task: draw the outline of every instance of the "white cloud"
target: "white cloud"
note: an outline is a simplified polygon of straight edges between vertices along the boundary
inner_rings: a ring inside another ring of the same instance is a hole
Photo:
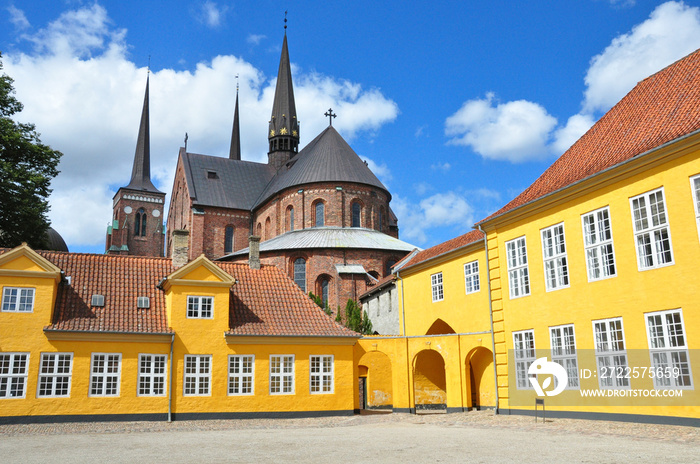
[[[111,199],[118,187],[126,185],[130,177],[147,75],[146,69],[137,67],[127,56],[126,31],[113,26],[105,9],[98,4],[65,13],[35,34],[22,37],[34,45],[33,53],[11,52],[3,55],[4,72],[15,79],[16,96],[24,105],[24,111],[17,116],[18,121],[35,123],[43,142],[65,153],[58,168],[61,172],[53,183],[50,219],[70,246],[101,245],[111,214]],[[228,155],[234,104],[237,73],[240,86],[239,100],[243,160],[267,161],[267,128],[276,82],[247,62],[234,56],[218,56],[206,63],[200,63],[192,70],[159,69],[150,75],[151,174],[156,187],[170,194],[178,150],[182,146],[185,132],[189,134],[188,151],[223,156]],[[296,103],[302,124],[301,147],[328,125],[323,113],[331,105],[339,115],[334,123],[346,138],[363,132],[375,133],[383,124],[394,120],[399,112],[396,104],[374,89],[364,90],[360,85],[328,76],[307,75],[294,69]],[[382,163],[373,165],[379,177],[390,178],[389,170]]]
[[[360,156],[361,159],[366,162],[369,168],[379,179],[386,187],[391,180],[392,180],[392,176],[389,168],[385,163],[378,164],[371,159],[365,156]]]
[[[621,8],[625,8],[634,6],[636,4],[636,0],[609,0],[610,4],[615,7]]]
[[[450,163],[446,162],[443,163],[439,162],[432,165],[431,164],[431,169],[435,170],[439,170],[445,172],[449,171],[452,167]]]
[[[430,229],[442,229],[446,227],[451,227],[459,231],[465,231],[474,224],[474,210],[463,195],[453,191],[449,191],[445,193],[438,193],[424,199],[416,204],[402,197],[394,196],[392,200],[392,209],[398,218],[402,238],[410,242],[412,241],[420,245],[429,241]]]
[[[17,30],[23,30],[28,28],[31,26],[23,11],[17,8],[11,3],[6,9],[10,15],[10,22],[14,25]]]
[[[501,103],[497,101],[493,93],[488,93],[484,99],[470,100],[464,103],[460,109],[446,120],[446,135],[451,136],[450,143],[458,145],[470,146],[473,150],[485,158],[497,160],[506,160],[517,163],[546,157],[549,153],[547,146],[549,134],[558,122],[541,105],[523,100]]]
[[[602,113],[607,111],[620,100],[641,80],[669,65],[700,47],[700,8],[688,6],[682,2],[670,1],[658,6],[645,21],[637,25],[629,32],[616,37],[604,51],[592,59],[584,81],[586,87],[581,112],[568,118],[566,125],[557,127],[557,120],[548,114],[545,108],[536,103],[523,100],[501,103],[496,101],[493,93],[487,94],[486,98],[470,100],[464,103],[461,109],[447,119],[445,133],[451,138],[449,144],[468,146],[484,158],[520,162],[542,159],[552,154],[560,155],[588,130]],[[619,6],[630,2],[611,0]]]
[[[246,39],[248,43],[255,45],[259,45],[262,40],[266,39],[266,36],[264,35],[251,34]]]
[[[228,9],[227,5],[220,6],[211,1],[207,1],[202,4],[201,9],[198,14],[198,20],[203,23],[212,28],[215,28],[220,26],[223,20],[223,18]]]
[[[585,78],[586,89],[583,107],[584,114],[599,111],[606,111],[610,108],[635,86],[637,82],[656,72],[700,47],[700,8],[690,7],[681,2],[671,1],[658,6],[644,22],[635,26],[630,32],[619,36],[600,54],[593,58]]]

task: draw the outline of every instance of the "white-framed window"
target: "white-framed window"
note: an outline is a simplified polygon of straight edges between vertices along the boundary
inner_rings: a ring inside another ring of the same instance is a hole
[[[518,390],[527,389],[533,389],[528,377],[535,377],[528,374],[529,367],[536,359],[534,335],[534,330],[525,330],[523,331],[513,332],[514,353],[516,372],[516,385]]]
[[[541,230],[544,269],[546,288],[549,291],[564,288],[569,286],[569,281],[568,266],[565,242],[564,225],[561,223]]]
[[[185,355],[184,360],[184,369],[183,392],[183,396],[206,396],[210,395],[211,376],[211,355]]]
[[[229,363],[228,392],[229,395],[254,395],[254,355],[230,355],[228,359]]]
[[[622,318],[612,318],[601,320],[593,321],[593,331],[594,335],[598,382],[601,389],[621,389],[630,387],[630,379],[626,376],[628,364],[625,343],[623,324]]]
[[[0,353],[0,398],[24,398],[26,395],[26,390],[28,371],[29,353]]]
[[[97,397],[112,396],[119,396],[120,388],[121,362],[121,353],[93,353],[91,363],[90,385],[89,396]]]
[[[574,326],[573,324],[554,327],[550,327],[550,333],[552,357],[552,361],[561,365],[567,371],[568,383],[566,389],[580,389]],[[556,388],[557,381],[556,376],[554,380]]]
[[[70,392],[72,371],[72,361],[73,353],[42,353],[38,381],[37,397],[66,397],[70,396]]]
[[[583,236],[588,278],[589,282],[616,276],[616,271],[614,250],[610,218],[609,207],[605,207],[580,216],[582,220]]]
[[[139,354],[139,361],[138,390],[138,396],[165,396],[166,390],[167,355],[145,354]]]
[[[681,309],[645,313],[652,368],[654,372],[654,388],[676,388],[693,389],[692,375],[682,313]]]
[[[213,316],[213,307],[214,297],[208,296],[188,296],[187,307],[187,318],[211,319]]]
[[[464,264],[465,286],[465,290],[466,294],[474,293],[480,291],[479,269],[478,260],[476,260],[471,262]]]
[[[443,279],[442,272],[431,275],[432,300],[434,302],[442,301],[444,298],[443,283]]]
[[[696,221],[698,232],[699,240],[700,238],[700,175],[697,175],[690,178],[691,190],[693,199],[695,215],[696,215]]]
[[[294,355],[270,355],[270,372],[269,376],[270,390],[270,394],[294,394],[295,389],[294,374]]]
[[[526,241],[525,236],[506,242],[506,249],[508,272],[510,298],[512,299],[528,295],[530,294],[529,272],[528,267]]]
[[[35,291],[35,288],[17,287],[3,287],[2,310],[4,312],[33,312]]]
[[[639,270],[651,269],[673,264],[673,258],[671,238],[664,198],[664,189],[660,188],[630,199],[635,237],[636,249]]]
[[[310,394],[319,394],[334,393],[334,359],[333,355],[312,355],[310,358]]]

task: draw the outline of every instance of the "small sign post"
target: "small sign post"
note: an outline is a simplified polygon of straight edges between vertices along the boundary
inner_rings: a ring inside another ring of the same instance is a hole
[[[544,399],[536,398],[535,401],[535,422],[537,422],[537,416],[538,406],[540,405],[542,406],[543,418],[543,424],[545,421],[545,406]]]

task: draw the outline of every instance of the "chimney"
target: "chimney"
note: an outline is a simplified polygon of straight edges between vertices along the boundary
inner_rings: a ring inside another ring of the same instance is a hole
[[[251,269],[260,269],[261,265],[260,260],[260,237],[251,235],[249,238],[249,264]]]
[[[173,267],[177,269],[188,263],[189,259],[189,230],[174,230],[172,234],[172,253],[171,255]]]

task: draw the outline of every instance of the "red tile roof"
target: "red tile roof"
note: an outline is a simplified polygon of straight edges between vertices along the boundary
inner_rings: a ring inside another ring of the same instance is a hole
[[[478,230],[473,230],[460,236],[419,252],[412,257],[408,262],[401,267],[401,271],[405,270],[409,268],[429,260],[456,250],[476,242],[483,240],[484,234]]]
[[[382,289],[395,280],[395,275],[391,274],[379,280],[371,286],[368,286],[368,290],[359,296],[358,299],[361,300],[365,297],[370,295],[375,292]]]
[[[696,131],[700,128],[700,49],[640,82],[540,176],[534,183],[504,207],[481,222],[487,222],[491,219],[564,188],[643,153]]]
[[[160,281],[175,271],[170,258],[159,258],[37,251],[42,256],[62,270],[66,277],[70,277],[70,285],[64,280],[59,284],[54,319],[46,331],[110,332],[142,334],[169,334],[174,332],[167,324],[165,294],[158,286]],[[247,264],[238,264],[217,262],[213,263],[238,280],[231,291],[230,320],[230,335],[356,337],[360,335],[340,325],[327,315],[287,276],[275,266],[264,266],[259,270],[251,270]],[[104,307],[91,307],[91,296],[98,293],[106,298]],[[137,297],[150,297],[149,309],[137,309]],[[9,250],[0,248],[0,254]]]
[[[253,270],[246,264],[239,264],[224,262],[216,262],[218,266],[238,280],[232,292],[230,311],[230,328],[228,335],[267,336],[304,336],[349,337],[360,338],[359,334],[337,323],[303,293],[295,283],[275,266],[262,266],[260,270]]]

